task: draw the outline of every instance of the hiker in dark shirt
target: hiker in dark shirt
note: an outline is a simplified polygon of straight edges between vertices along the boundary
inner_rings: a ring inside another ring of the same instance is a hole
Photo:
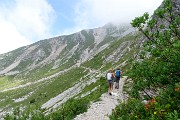
[[[119,89],[119,85],[120,77],[122,73],[122,71],[121,71],[119,66],[115,72],[116,78],[116,80],[115,89]]]

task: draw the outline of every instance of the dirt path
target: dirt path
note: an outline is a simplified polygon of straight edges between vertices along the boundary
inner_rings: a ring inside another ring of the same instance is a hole
[[[110,116],[112,112],[112,108],[113,110],[119,103],[120,102],[124,101],[123,88],[124,83],[127,78],[127,76],[123,76],[123,78],[121,78],[119,85],[120,86],[118,90],[116,89],[113,90],[113,94],[114,93],[111,97],[107,92],[103,94],[102,93],[101,100],[101,101],[96,102],[91,105],[87,112],[84,113],[77,116],[74,120],[109,120],[109,114]]]

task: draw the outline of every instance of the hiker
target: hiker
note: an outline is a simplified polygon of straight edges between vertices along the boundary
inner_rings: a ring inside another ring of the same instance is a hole
[[[112,72],[112,70],[109,70],[106,76],[108,82],[109,88],[108,89],[109,95],[112,95],[113,84],[112,75],[113,77]]]
[[[116,82],[116,77],[115,72],[116,70],[114,68],[112,75],[113,85],[114,87],[114,83]]]
[[[120,68],[119,66],[115,72],[116,80],[115,89],[119,89],[119,85],[120,77],[122,73],[120,70]]]

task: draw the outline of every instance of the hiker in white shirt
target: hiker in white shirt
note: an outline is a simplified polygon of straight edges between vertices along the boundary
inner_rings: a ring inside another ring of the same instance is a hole
[[[112,74],[112,70],[109,70],[107,74],[107,79],[109,86],[108,91],[110,96],[111,95],[112,95],[113,84],[113,80],[112,77],[113,79]]]

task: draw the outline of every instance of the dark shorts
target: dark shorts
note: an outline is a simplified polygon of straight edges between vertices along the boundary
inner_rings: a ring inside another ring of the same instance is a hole
[[[119,79],[120,81],[120,77],[116,77],[117,82]]]
[[[113,84],[113,80],[108,80],[109,85],[110,84]]]

